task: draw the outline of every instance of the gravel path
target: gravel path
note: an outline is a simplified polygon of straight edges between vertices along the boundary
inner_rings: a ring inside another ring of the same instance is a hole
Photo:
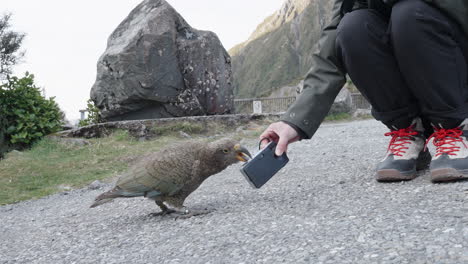
[[[261,190],[252,190],[239,171],[238,164],[209,179],[187,201],[187,207],[214,210],[211,214],[177,221],[170,217],[150,217],[149,213],[159,211],[153,202],[140,198],[121,200],[93,209],[88,208],[95,196],[108,189],[94,190],[83,189],[55,195],[43,199],[0,207],[0,263],[458,263],[468,263],[468,209],[467,202],[468,182],[445,184],[431,184],[427,170],[411,182],[388,184],[376,183],[373,172],[376,163],[384,154],[388,141],[383,135],[386,128],[375,121],[358,121],[349,123],[327,124],[321,127],[313,140],[296,143],[289,149],[290,163]],[[248,146],[254,151],[256,144],[252,141]]]

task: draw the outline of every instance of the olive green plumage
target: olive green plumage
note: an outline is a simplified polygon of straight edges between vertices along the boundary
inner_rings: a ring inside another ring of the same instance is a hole
[[[200,141],[179,144],[172,146],[146,156],[138,162],[119,178],[115,187],[111,190],[98,196],[95,202],[91,207],[95,207],[119,197],[134,197],[143,196],[155,200],[158,205],[165,213],[172,211],[165,206],[164,201],[176,209],[181,209],[186,198],[201,185],[203,181],[209,177],[222,171],[230,165],[235,163],[240,160],[246,161],[250,155],[246,149],[241,147],[239,143],[232,139],[223,139],[209,143]]]

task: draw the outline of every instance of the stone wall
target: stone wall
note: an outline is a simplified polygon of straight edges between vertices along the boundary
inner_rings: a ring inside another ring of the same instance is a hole
[[[253,121],[258,122],[264,121],[266,123],[270,123],[279,120],[280,116],[279,114],[247,114],[243,115],[228,115],[206,116],[185,117],[177,118],[152,119],[144,120],[116,121],[82,127],[75,129],[61,132],[54,134],[54,136],[67,137],[97,138],[106,136],[110,134],[115,130],[120,129],[129,131],[132,136],[142,139],[147,139],[155,136],[154,131],[155,128],[167,126],[175,126],[182,123],[200,126],[205,130],[212,129],[221,126],[235,130],[238,127],[249,123]]]

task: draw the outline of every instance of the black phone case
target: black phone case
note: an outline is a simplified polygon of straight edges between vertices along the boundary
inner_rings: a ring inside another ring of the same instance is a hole
[[[241,172],[245,177],[252,187],[256,188],[260,188],[266,183],[282,168],[290,161],[285,152],[282,156],[276,156],[274,152],[277,144],[274,142],[270,142],[264,149],[259,152],[248,162],[241,167]]]

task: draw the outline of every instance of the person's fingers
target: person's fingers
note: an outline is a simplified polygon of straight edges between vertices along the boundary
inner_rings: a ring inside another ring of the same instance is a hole
[[[282,155],[283,153],[287,151],[288,145],[289,144],[298,140],[299,137],[296,131],[289,125],[283,122],[278,122],[270,125],[259,137],[260,141],[260,148],[263,149],[267,145],[269,141],[273,141],[278,143],[275,153],[278,156]]]
[[[279,138],[277,134],[272,134],[268,137],[265,137],[260,139],[260,149],[262,149],[266,147],[266,145],[267,145],[271,142],[278,142]]]
[[[275,152],[275,153],[277,156],[281,156],[284,152],[286,152],[289,139],[288,138],[284,136],[280,136]]]
[[[265,148],[268,143],[272,141],[270,138],[266,137],[262,138],[260,140],[260,149],[261,149]]]
[[[274,127],[271,127],[274,125],[270,125],[259,137],[260,139],[265,138],[270,138],[275,135],[277,136],[275,131]]]
[[[278,135],[276,130],[274,124],[272,124],[259,136],[260,144],[260,148],[263,149],[269,142],[274,141],[278,141],[279,136]]]

